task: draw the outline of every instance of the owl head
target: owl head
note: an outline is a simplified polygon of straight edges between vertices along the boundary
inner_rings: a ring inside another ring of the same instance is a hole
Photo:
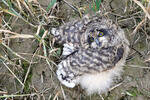
[[[91,46],[89,47],[95,48],[99,48],[112,46],[116,46],[122,44],[124,42],[129,45],[128,40],[126,40],[124,33],[124,32],[121,28],[114,24],[111,20],[101,17],[97,17],[93,18],[91,25],[89,22],[88,27],[86,31],[87,35],[87,37],[86,37],[88,44]]]
[[[110,40],[111,37],[110,36],[108,33],[108,29],[100,28],[93,28],[95,29],[91,29],[87,38],[87,40],[89,44],[92,48],[97,48],[102,47],[107,44]]]

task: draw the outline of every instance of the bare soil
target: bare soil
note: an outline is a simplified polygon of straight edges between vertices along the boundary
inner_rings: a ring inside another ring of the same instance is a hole
[[[100,10],[108,16],[118,24],[124,29],[125,33],[129,40],[131,45],[134,49],[131,48],[130,54],[124,67],[124,73],[122,77],[118,86],[107,93],[100,96],[96,94],[89,96],[78,86],[74,89],[70,89],[60,84],[56,77],[55,70],[56,72],[56,66],[52,62],[59,63],[59,56],[57,57],[53,56],[51,52],[49,55],[49,60],[52,61],[49,66],[45,59],[36,55],[44,55],[43,47],[39,43],[36,39],[10,39],[5,42],[10,44],[6,44],[13,50],[31,62],[29,63],[26,61],[20,59],[13,54],[4,46],[0,45],[0,55],[7,56],[9,60],[10,60],[19,66],[11,64],[7,64],[8,66],[23,83],[25,79],[25,76],[29,70],[28,76],[26,80],[24,89],[20,89],[24,87],[16,79],[4,64],[0,60],[0,91],[4,91],[8,94],[18,94],[16,93],[28,94],[37,93],[26,97],[17,97],[13,100],[19,100],[27,98],[29,100],[33,99],[36,100],[65,100],[63,99],[70,100],[102,100],[102,97],[105,100],[150,100],[150,62],[145,62],[149,56],[150,46],[150,25],[147,25],[150,21],[148,20],[140,27],[134,35],[130,35],[136,27],[141,21],[144,17],[144,13],[142,11],[138,6],[134,6],[133,2],[129,0],[103,0]],[[72,20],[81,18],[80,17],[77,12],[72,9],[68,5],[61,1],[59,4],[59,10],[55,14],[55,16],[59,17],[64,19],[60,21],[60,25]],[[11,26],[13,31],[22,34],[27,34],[34,35],[37,30],[26,23],[20,19],[13,18],[14,20]],[[75,5],[78,7],[84,7],[90,4],[89,3],[88,0],[66,0],[71,4]],[[46,9],[48,5],[49,0],[38,0],[41,6]],[[54,49],[60,48],[62,47],[53,45],[52,40],[49,40],[48,46]],[[87,13],[94,14],[91,10]],[[46,52],[50,52],[49,48]]]

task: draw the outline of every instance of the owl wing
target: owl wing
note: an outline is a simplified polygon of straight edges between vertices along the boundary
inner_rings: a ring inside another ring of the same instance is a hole
[[[73,88],[78,82],[78,77],[86,73],[100,73],[100,72],[108,70],[116,66],[114,65],[122,58],[124,53],[124,49],[121,47],[117,48],[113,47],[106,47],[108,48],[103,48],[99,50],[89,48],[87,49],[82,48],[80,49],[75,53],[69,56],[64,60],[58,64],[57,76],[59,80],[60,80],[62,84],[66,85],[68,87]]]
[[[51,34],[55,37],[56,41],[56,42],[61,44],[70,42],[73,43],[81,43],[81,35],[83,35],[84,31],[84,29],[86,25],[89,21],[89,17],[87,16],[84,17],[84,18],[80,20],[76,20],[72,22],[69,22],[64,25],[61,26],[57,28],[52,28],[51,30]]]

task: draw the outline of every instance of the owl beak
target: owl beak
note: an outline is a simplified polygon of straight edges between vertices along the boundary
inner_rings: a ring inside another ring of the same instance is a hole
[[[96,38],[95,41],[98,46],[101,46],[101,44],[98,38]]]

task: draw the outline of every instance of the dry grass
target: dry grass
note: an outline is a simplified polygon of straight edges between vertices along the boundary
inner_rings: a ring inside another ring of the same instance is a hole
[[[61,50],[59,46],[54,46],[54,39],[48,34],[50,29],[58,26],[62,23],[66,21],[65,15],[61,18],[62,16],[60,12],[70,14],[66,16],[75,17],[81,17],[91,8],[86,5],[92,3],[87,0],[83,1],[79,3],[80,0],[76,0],[79,2],[77,3],[71,3],[66,0],[62,0],[62,2],[56,2],[56,0],[52,0],[47,4],[43,6],[44,2],[40,2],[36,0],[28,0],[28,2],[25,0],[2,0],[0,3],[0,66],[0,80],[4,81],[5,77],[9,75],[10,80],[14,82],[15,85],[11,86],[9,79],[5,78],[8,86],[4,86],[3,82],[0,82],[0,98],[7,100],[25,99],[34,100],[58,100],[67,99],[92,100],[96,100],[101,98],[101,100],[115,100],[113,96],[117,94],[100,95],[87,96],[78,86],[74,89],[69,89],[62,86],[58,82],[55,74],[56,66],[59,60]],[[146,70],[150,69],[149,65],[150,61],[150,56],[148,56],[150,53],[150,18],[150,1],[146,0],[141,1],[133,0],[128,0],[126,3],[122,2],[125,6],[121,8],[117,8],[112,9],[113,1],[111,2],[104,0],[101,5],[100,10],[106,14],[106,16],[113,16],[120,26],[124,28],[129,38],[131,46],[135,50],[131,50],[128,61],[128,67],[132,67],[141,70],[146,69]],[[128,91],[122,92],[121,87],[127,82],[123,81],[110,89],[110,91],[117,91],[116,88],[120,88],[121,95],[117,97],[121,100],[130,99],[135,96],[135,93]],[[41,87],[37,88],[39,84],[33,84],[33,77],[36,78],[33,73],[37,68],[42,68],[37,71],[44,70],[39,74],[40,79],[34,79],[37,81],[41,82],[41,85],[46,84],[47,87]],[[18,49],[20,47],[13,44],[17,43],[16,44],[20,41],[25,43],[24,48]],[[145,96],[150,99],[150,96],[145,94],[150,93],[150,91],[145,90],[145,93],[141,90],[139,94]],[[141,63],[137,62],[131,62],[140,54]],[[29,48],[26,48],[26,45],[32,45],[30,44],[35,43],[35,48],[30,48],[32,52],[30,52]],[[61,9],[62,5],[63,7],[65,3],[66,8],[72,13],[67,13],[65,9]],[[22,31],[27,28],[32,33]],[[44,83],[47,76],[49,81],[45,81],[50,83]],[[49,71],[49,76],[44,75]],[[15,90],[9,91],[8,87]],[[130,22],[131,26],[127,24],[127,21]],[[39,67],[41,62],[41,65],[47,67]],[[110,8],[106,8],[109,4]],[[119,9],[123,9],[122,13]],[[17,27],[22,25],[23,23],[23,27]],[[85,1],[88,3],[84,5]],[[123,97],[126,99],[121,99]],[[18,26],[15,25],[19,24]]]

